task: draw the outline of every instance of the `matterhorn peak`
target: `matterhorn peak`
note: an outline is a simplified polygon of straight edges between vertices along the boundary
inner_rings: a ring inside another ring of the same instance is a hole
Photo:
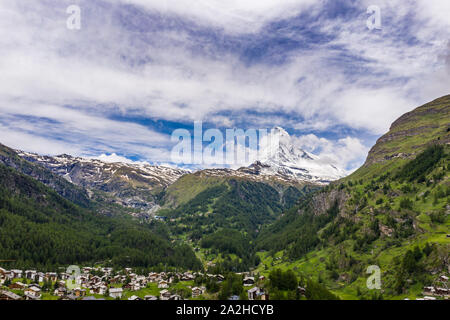
[[[317,156],[305,151],[294,143],[295,141],[284,128],[278,126],[271,129],[268,157],[260,159],[250,166],[250,168],[258,168],[261,174],[270,175],[280,175],[290,179],[320,183],[328,183],[332,181],[340,179],[346,175],[345,170],[338,169],[336,166],[321,159]]]
[[[277,126],[273,128],[272,131],[273,134],[277,134],[281,136],[283,136],[290,137],[289,133],[283,128],[279,126]]]

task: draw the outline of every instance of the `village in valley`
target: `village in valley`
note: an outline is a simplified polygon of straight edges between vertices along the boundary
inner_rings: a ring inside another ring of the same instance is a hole
[[[203,284],[213,284],[217,287],[226,280],[222,274],[212,274],[196,272],[151,272],[147,275],[139,275],[133,272],[132,267],[117,271],[112,268],[104,267],[85,267],[80,270],[80,274],[75,276],[66,272],[41,272],[34,270],[19,270],[15,269],[7,270],[0,266],[0,300],[194,300],[217,299],[217,289],[215,294],[209,291]],[[269,294],[267,288],[268,280],[263,276],[246,273],[240,273],[233,275],[242,279],[242,291],[245,295],[230,295],[227,300],[269,300]],[[418,297],[417,300],[431,300],[450,299],[450,291],[448,287],[449,277],[442,275],[437,277],[433,284],[423,288],[423,297]],[[305,296],[306,288],[298,287],[299,296]]]
[[[217,297],[207,291],[206,287],[201,284],[205,282],[219,284],[226,280],[222,274],[205,274],[197,272],[150,272],[147,276],[134,273],[132,268],[125,268],[119,271],[106,267],[85,267],[81,269],[81,274],[75,277],[67,272],[41,272],[34,270],[7,270],[0,267],[0,300],[194,300],[213,299]],[[243,292],[247,292],[246,296],[229,295],[229,300],[269,300],[268,294],[264,289],[265,277],[261,276],[256,278],[248,273],[240,273],[239,275],[242,279]]]

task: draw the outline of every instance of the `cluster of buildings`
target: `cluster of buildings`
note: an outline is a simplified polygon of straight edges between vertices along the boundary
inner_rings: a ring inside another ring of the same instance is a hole
[[[434,285],[430,286],[424,287],[423,292],[424,298],[416,299],[419,300],[436,300],[436,298],[440,298],[449,299],[450,297],[450,290],[448,287],[449,277],[445,276],[446,275],[441,275],[439,278],[434,281]]]
[[[128,300],[182,300],[181,296],[170,290],[172,284],[178,281],[192,281],[198,276],[210,278],[219,283],[226,279],[222,274],[208,274],[187,272],[181,273],[151,272],[147,276],[135,274],[131,268],[126,268],[115,274],[112,268],[96,267],[98,268],[84,267],[76,277],[65,272],[58,273],[50,272],[45,273],[34,270],[7,270],[0,267],[0,285],[8,284],[7,289],[0,290],[0,300],[38,300],[42,298],[43,287],[38,284],[47,282],[52,284],[51,293],[63,300],[92,300],[96,299],[93,295],[107,296],[116,299],[122,299],[125,290],[132,291],[138,291],[147,287],[148,283],[156,283],[159,290],[159,296],[149,295],[141,298],[136,295],[131,296]],[[262,289],[256,287],[248,290],[248,297],[252,300],[268,298]],[[206,288],[202,286],[188,287],[191,291],[192,298],[196,298],[206,293]],[[245,276],[243,280],[243,286],[250,287],[255,286],[255,277]],[[10,290],[21,292],[20,296]]]
[[[45,273],[34,270],[7,270],[0,267],[0,285],[4,285],[8,280],[8,289],[0,290],[0,300],[38,300],[42,298],[42,288],[39,283],[52,283],[51,294],[58,297],[62,300],[100,300],[104,298],[96,298],[92,295],[109,297],[116,299],[122,299],[125,291],[138,291],[147,287],[149,283],[156,283],[159,290],[159,296],[147,295],[143,298],[136,295],[131,296],[128,300],[181,300],[182,298],[178,293],[170,290],[172,284],[178,281],[191,281],[199,276],[208,278],[220,283],[226,279],[222,274],[208,274],[187,272],[181,273],[151,272],[147,276],[135,274],[131,268],[125,268],[120,272],[114,273],[112,268],[99,267],[95,268],[85,267],[80,270],[80,274],[75,277],[65,272],[60,273],[52,272]],[[243,287],[252,287],[247,290],[248,300],[268,300],[268,294],[256,285],[255,277],[243,273]],[[202,286],[188,287],[191,291],[191,297],[196,298],[206,293],[206,288]],[[9,290],[19,291],[23,294],[19,295]],[[22,283],[23,279],[27,280],[30,284]],[[263,276],[256,280],[263,281]]]

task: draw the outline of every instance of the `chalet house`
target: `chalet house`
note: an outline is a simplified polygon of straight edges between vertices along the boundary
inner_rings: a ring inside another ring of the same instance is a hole
[[[12,271],[11,269],[11,274],[12,278],[22,278],[23,271],[21,270],[13,269]]]
[[[152,301],[157,300],[159,299],[155,296],[151,295],[146,295],[144,298],[144,300]]]
[[[76,279],[76,283],[79,285],[84,286],[89,282],[89,278],[86,276],[82,276],[84,275],[80,276]]]
[[[427,294],[431,294],[431,295],[435,294],[436,291],[434,287],[430,286],[428,287],[424,287],[423,293],[424,295]]]
[[[48,272],[50,273],[46,273],[46,275],[45,275],[47,279],[53,282],[56,282],[58,278],[58,277],[57,273],[53,272]]]
[[[121,288],[111,288],[109,291],[109,293],[110,297],[115,298],[121,298],[123,293],[123,289]]]
[[[131,273],[127,276],[131,277],[129,278],[133,280],[136,279],[137,275],[135,273]]]
[[[64,297],[62,296],[66,295],[67,291],[67,289],[63,287],[60,287],[54,291],[54,295],[61,297]]]
[[[14,273],[11,271],[6,271],[5,276],[6,276],[5,279],[13,280],[14,278]]]
[[[150,273],[149,278],[148,276],[148,281],[151,282],[158,282],[165,279],[165,275],[162,273],[163,274],[154,273]]]
[[[21,300],[22,298],[22,297],[12,292],[4,290],[0,290],[0,301],[5,300]]]
[[[27,288],[27,285],[22,283],[23,282],[17,282],[13,283],[9,285],[9,289],[14,289],[23,290]]]
[[[131,291],[137,291],[141,289],[141,285],[139,283],[133,282],[132,282],[128,283],[129,284],[123,286],[124,289],[127,289]]]
[[[38,282],[43,282],[45,277],[45,274],[41,272],[38,272],[35,276],[35,281]]]
[[[35,286],[31,286],[23,291],[27,300],[36,300],[41,298],[41,289]]]
[[[202,289],[198,287],[194,287],[193,289],[192,287],[192,297],[195,298],[203,294],[203,290]]]
[[[26,270],[25,273],[25,277],[28,279],[35,279],[35,277],[37,273],[37,271],[35,270]]]
[[[101,283],[93,285],[90,291],[93,294],[98,294],[103,295],[105,294],[107,290],[107,286]]]
[[[116,276],[111,279],[110,278],[110,283],[117,283],[121,282],[121,276],[117,275]]]
[[[109,275],[112,273],[113,269],[111,268],[101,268],[101,270],[104,274]]]
[[[247,290],[248,295],[248,299],[251,300],[256,300],[260,291],[258,287],[254,287],[254,288]]]
[[[39,284],[33,283],[29,285],[28,288],[34,287],[40,289],[41,291],[42,288]]]
[[[70,278],[70,275],[66,273],[60,273],[60,279],[62,280],[66,280]]]
[[[108,287],[106,285],[102,285],[98,290],[98,294],[102,294],[102,295],[106,294],[107,290],[108,292]]]
[[[182,300],[182,297],[180,295],[176,294],[172,295],[169,297],[169,300]]]
[[[128,299],[128,300],[135,301],[141,300],[143,299],[135,295],[134,295],[129,298]]]
[[[446,296],[450,295],[450,293],[449,289],[443,288],[437,287],[439,288],[434,289],[436,290],[436,294],[442,296]]]
[[[135,282],[131,283],[131,285],[130,290],[133,291],[137,291],[141,289],[143,287],[139,284],[141,283]]]
[[[0,281],[2,281],[6,280],[7,276],[7,270],[0,267]]]
[[[449,277],[443,275],[439,277],[439,280],[442,282],[448,282],[449,281]]]
[[[89,274],[92,270],[92,268],[90,267],[86,267],[82,268],[82,273],[85,274]]]
[[[167,281],[163,280],[161,280],[158,285],[158,288],[163,289],[165,289],[169,288],[169,285]]]
[[[169,300],[169,299],[172,294],[167,290],[165,289],[161,291],[160,294],[160,300]]]
[[[243,285],[246,286],[251,286],[255,284],[255,280],[254,277],[245,277],[243,281]]]
[[[187,272],[183,274],[179,277],[182,281],[188,281],[196,279],[194,278],[196,277],[192,274]]]
[[[146,277],[144,276],[138,276],[135,278],[135,282],[141,284],[143,286],[145,286],[146,285],[148,281]]]

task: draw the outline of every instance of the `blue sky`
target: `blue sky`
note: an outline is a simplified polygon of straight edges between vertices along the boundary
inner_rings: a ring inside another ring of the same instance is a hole
[[[0,142],[13,147],[43,154],[69,154],[92,157],[115,154],[130,159],[164,164],[170,162],[171,132],[179,128],[192,129],[194,121],[203,121],[205,128],[269,129],[281,125],[291,134],[298,145],[350,171],[363,163],[369,149],[397,117],[420,105],[450,92],[450,33],[450,2],[437,0],[360,0],[230,0],[225,2],[217,0],[70,0],[17,0],[0,2]],[[81,8],[81,30],[68,30],[66,7],[74,4]],[[369,5],[380,6],[382,22],[381,30],[369,30],[366,25]]]

